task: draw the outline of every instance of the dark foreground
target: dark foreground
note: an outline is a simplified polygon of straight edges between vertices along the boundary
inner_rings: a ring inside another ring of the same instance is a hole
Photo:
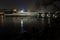
[[[60,40],[60,19],[58,18],[57,19],[53,19],[53,18],[50,21],[52,22],[50,24],[47,23],[47,21],[46,21],[47,19],[45,19],[43,24],[41,19],[37,19],[37,20],[33,19],[32,22],[29,21],[29,22],[24,21],[24,24],[23,24],[24,26],[23,27],[24,29],[23,29],[23,33],[21,29],[21,22],[20,21],[18,23],[16,23],[17,21],[15,20],[16,22],[14,22],[12,21],[10,22],[10,21],[7,21],[5,20],[5,23],[0,25],[0,40],[6,39],[5,40]],[[29,19],[29,20],[31,20]],[[31,18],[32,19],[32,18]],[[20,19],[19,20],[20,20]],[[34,20],[34,21],[33,21]],[[37,21],[38,20],[38,21]]]

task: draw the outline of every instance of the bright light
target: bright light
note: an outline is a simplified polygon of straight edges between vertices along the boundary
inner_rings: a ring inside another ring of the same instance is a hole
[[[14,9],[12,10],[16,12],[18,10]]]
[[[22,13],[25,11],[23,10],[19,11]]]
[[[45,15],[46,14],[42,13],[41,16],[44,17]]]
[[[57,16],[54,17],[57,18]]]
[[[25,10],[22,10],[18,11],[18,13],[23,13],[24,11]]]
[[[50,17],[49,13],[48,15],[47,13],[47,17]]]

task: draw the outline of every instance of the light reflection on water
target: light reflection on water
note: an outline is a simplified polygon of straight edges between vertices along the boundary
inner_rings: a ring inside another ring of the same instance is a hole
[[[41,27],[42,31],[45,27],[44,27],[48,22],[47,23],[48,19],[46,18],[39,18],[27,17],[22,17],[24,18],[18,17],[4,17],[3,19],[2,15],[0,20],[2,24],[4,20],[4,24],[6,25],[3,26],[8,27],[8,29],[12,30],[16,32],[21,31],[20,30],[21,26],[21,21],[22,19],[24,23],[23,24],[23,28],[25,28],[27,30],[31,30],[32,27],[39,28],[40,29]],[[16,30],[17,30],[18,31],[16,31]]]
[[[4,20],[3,15],[0,15],[0,25],[1,23],[2,25]]]
[[[0,15],[0,24],[7,23],[20,24],[21,20],[21,19],[25,22],[29,23],[36,22],[36,21],[41,23],[44,24],[48,22],[49,24],[50,22],[50,18],[43,18],[45,17],[40,18],[36,19],[38,18],[28,17],[3,17],[3,15]]]

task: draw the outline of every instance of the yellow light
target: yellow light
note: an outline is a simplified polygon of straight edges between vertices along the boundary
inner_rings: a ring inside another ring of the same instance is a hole
[[[3,15],[1,15],[2,19],[1,18],[3,24]]]
[[[5,12],[0,12],[0,14],[3,14]]]
[[[16,12],[18,10],[14,9],[12,10]]]

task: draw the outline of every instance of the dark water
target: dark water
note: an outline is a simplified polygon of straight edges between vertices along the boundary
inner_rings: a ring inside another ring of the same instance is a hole
[[[23,18],[19,17],[4,17],[3,24],[1,21],[0,26],[0,34],[1,38],[0,39],[4,40],[2,39],[11,40],[59,40],[60,38],[60,34],[59,36],[60,32],[60,25],[59,18],[56,19],[52,18],[51,19],[49,24],[48,22],[50,21],[48,19],[50,18],[45,17],[47,18],[41,18],[27,17],[21,17]],[[22,31],[21,24],[21,20],[23,20],[23,33]]]

